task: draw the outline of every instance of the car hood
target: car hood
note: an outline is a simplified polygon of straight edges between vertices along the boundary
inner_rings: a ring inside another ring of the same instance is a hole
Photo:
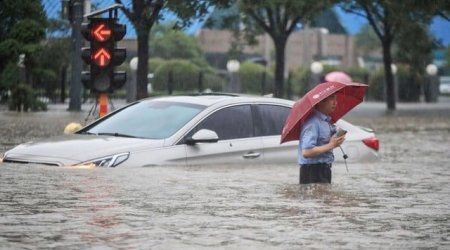
[[[52,165],[65,166],[77,164],[86,161],[119,153],[130,152],[145,148],[157,148],[163,146],[165,140],[157,140],[108,136],[87,135],[73,134],[53,137],[46,139],[32,141],[19,145],[5,153],[4,161],[36,163]]]

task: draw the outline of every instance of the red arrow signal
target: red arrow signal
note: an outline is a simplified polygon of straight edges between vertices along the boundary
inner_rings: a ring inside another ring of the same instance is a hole
[[[112,32],[110,28],[104,23],[100,23],[92,28],[91,33],[92,36],[96,41],[103,42],[107,40],[111,37]]]
[[[102,48],[98,50],[93,54],[93,60],[98,66],[103,67],[107,66],[109,63],[111,59],[111,55],[109,51],[103,48]]]

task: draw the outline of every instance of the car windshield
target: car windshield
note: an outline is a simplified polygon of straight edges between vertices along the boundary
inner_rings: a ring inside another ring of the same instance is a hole
[[[154,100],[149,102],[141,102],[126,108],[109,117],[105,120],[97,124],[85,132],[86,133],[122,136],[129,137],[133,137],[153,139],[163,139],[169,137],[177,131],[206,107],[201,105],[185,103],[161,101]]]

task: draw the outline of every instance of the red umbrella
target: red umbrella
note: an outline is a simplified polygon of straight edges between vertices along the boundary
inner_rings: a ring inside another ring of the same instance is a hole
[[[366,84],[354,83],[330,82],[326,82],[318,85],[307,93],[299,100],[294,104],[286,120],[282,133],[280,143],[299,139],[301,129],[304,123],[309,117],[313,111],[316,104],[333,94],[336,93],[337,97],[337,106],[334,112],[330,115],[333,123],[337,121],[353,108],[364,100],[363,98],[368,87]]]
[[[331,82],[333,81],[345,83],[349,83],[353,82],[352,78],[347,74],[341,71],[334,71],[327,74],[326,74],[324,78],[326,82]]]

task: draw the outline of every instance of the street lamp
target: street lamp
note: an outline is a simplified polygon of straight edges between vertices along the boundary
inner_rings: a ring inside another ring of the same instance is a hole
[[[316,61],[311,64],[310,69],[314,74],[318,74],[322,73],[323,69],[323,64],[320,62],[319,62]]]
[[[316,85],[320,83],[320,75],[323,71],[323,65],[321,62],[315,61],[310,65],[310,69],[312,73],[309,84],[309,89],[311,89],[315,87]]]
[[[398,79],[397,72],[398,70],[396,65],[395,64],[391,64],[391,71],[393,75],[394,92],[394,95],[396,102],[399,100],[399,94]]]
[[[439,86],[438,76],[437,78],[438,69],[436,65],[434,64],[429,64],[426,66],[427,80],[427,81],[424,86],[424,91],[425,101],[428,102],[437,102],[438,98]]]
[[[432,76],[438,75],[437,74],[438,69],[437,66],[435,64],[429,64],[426,66],[426,70],[427,74],[428,74]]]
[[[127,103],[129,103],[135,101],[136,95],[136,88],[137,80],[136,82],[137,77],[136,73],[138,68],[138,57],[133,57],[129,63],[131,71],[131,81],[128,81],[127,84],[127,93],[126,97]]]
[[[230,80],[226,88],[226,91],[229,92],[235,93],[239,93],[241,89],[240,86],[239,77],[237,73],[239,71],[240,65],[239,61],[234,59],[230,60],[229,60],[226,65],[227,70],[230,74]]]

